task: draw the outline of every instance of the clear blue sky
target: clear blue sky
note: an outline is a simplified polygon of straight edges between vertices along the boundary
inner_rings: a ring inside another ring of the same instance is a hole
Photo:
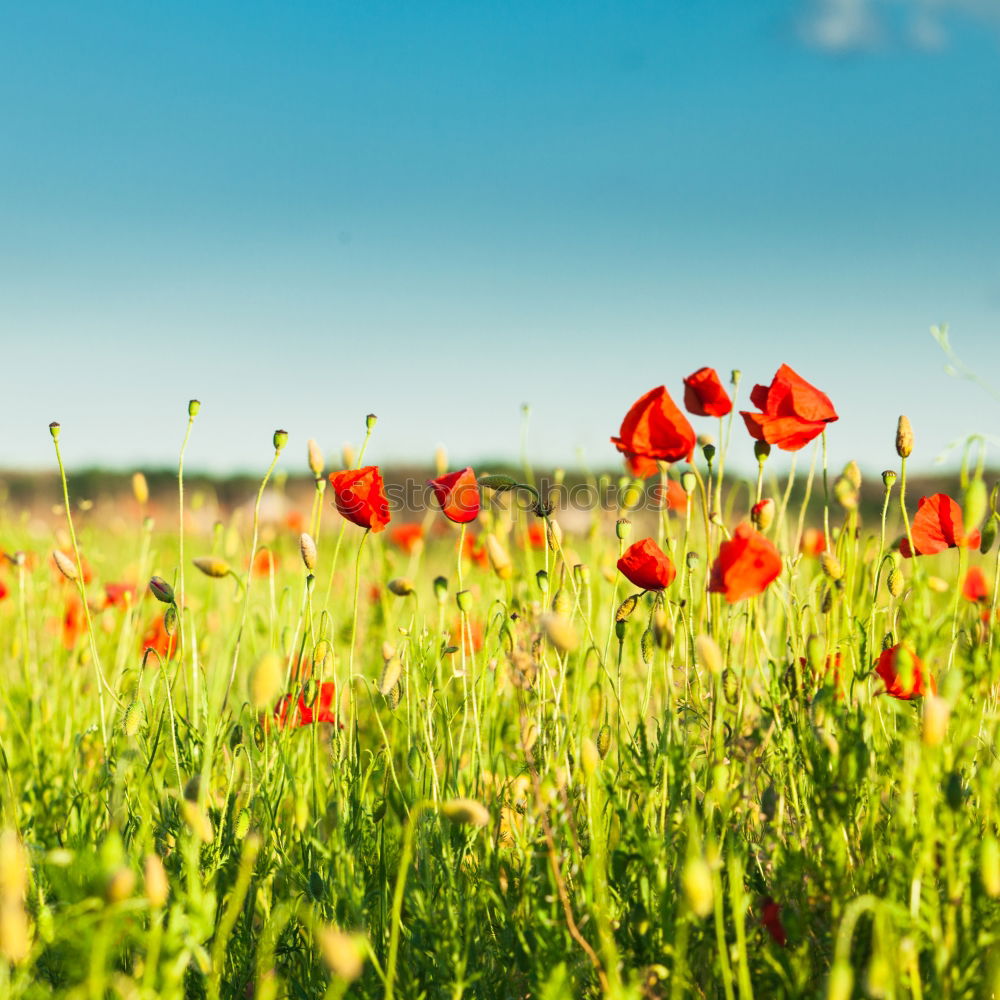
[[[220,470],[264,467],[275,426],[290,430],[289,467],[303,466],[307,437],[332,451],[359,437],[365,412],[380,415],[372,459],[425,458],[442,442],[457,462],[517,453],[521,403],[532,403],[531,454],[542,463],[614,462],[610,438],[636,396],[663,382],[679,397],[682,377],[703,364],[744,370],[746,390],[786,362],[830,394],[842,417],[829,433],[833,460],[855,457],[874,470],[892,462],[895,416],[907,411],[918,435],[917,458],[928,463],[953,437],[1000,428],[1000,403],[978,387],[948,377],[927,327],[948,320],[957,352],[1000,386],[1000,1],[796,0],[745,3],[592,2],[112,3],[0,2],[0,428],[0,466],[51,467],[48,421],[61,420],[67,461],[125,466],[174,461],[191,395],[204,400],[189,452],[191,466]]]

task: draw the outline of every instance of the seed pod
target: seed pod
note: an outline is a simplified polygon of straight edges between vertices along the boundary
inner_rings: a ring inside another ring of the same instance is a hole
[[[905,415],[901,415],[898,420],[895,443],[897,454],[902,458],[906,458],[910,456],[912,452],[914,443],[914,437],[911,425],[909,420]]]
[[[78,578],[78,572],[76,564],[60,550],[53,550],[53,559],[61,574],[67,579],[75,582]]]
[[[548,593],[549,587],[549,578],[548,573],[543,569],[539,569],[536,574],[536,580],[539,591],[544,595]]]
[[[202,556],[192,560],[194,565],[204,574],[212,578],[223,578],[228,575],[231,571],[229,564],[224,560],[220,558],[212,556]]]
[[[696,551],[692,550],[686,554],[685,559],[687,567],[690,573],[696,570],[700,562],[700,556]]]
[[[319,692],[319,687],[315,677],[309,677],[302,686],[301,697],[306,707],[312,708]]]
[[[301,533],[299,541],[300,553],[304,565],[307,570],[311,571],[315,568],[317,561],[317,549],[316,544],[312,537],[307,533]]]
[[[394,656],[385,662],[378,687],[379,693],[387,697],[396,686],[400,678],[402,671],[402,661],[397,657]]]
[[[711,466],[716,453],[716,448],[714,444],[710,443],[704,443],[702,446],[702,451],[707,463]]]
[[[175,597],[172,586],[159,576],[153,576],[149,582],[149,589],[156,599],[162,603],[166,604],[170,604],[174,603]]]
[[[985,483],[979,476],[970,481],[965,489],[963,499],[963,526],[966,534],[971,534],[982,522],[988,511],[988,491]]]
[[[409,578],[401,577],[390,580],[387,586],[390,592],[396,596],[403,597],[413,595],[415,587]]]
[[[757,440],[754,444],[754,453],[759,465],[763,465],[771,451],[771,445],[765,441]]]
[[[287,443],[288,437],[288,431],[281,429],[279,429],[274,432],[272,440],[275,451],[279,452],[284,448]]]
[[[618,539],[622,541],[627,540],[631,533],[632,527],[632,522],[624,518],[616,520],[616,535]]]
[[[201,402],[196,399],[191,399],[188,404],[188,414],[190,418],[194,417],[200,412]]]
[[[443,576],[437,576],[433,582],[433,590],[438,603],[443,605],[447,601],[448,587],[448,580]]]
[[[996,540],[1000,523],[1000,516],[995,512],[989,516],[982,529],[981,534],[980,552],[984,555],[988,554],[992,548]]]
[[[631,595],[621,602],[615,613],[615,622],[623,621],[629,618],[635,609],[638,603],[639,595]]]
[[[456,594],[456,604],[461,612],[466,613],[471,609],[473,602],[473,597],[471,591],[467,590],[463,590]]]
[[[723,656],[720,648],[714,638],[706,634],[699,634],[695,640],[695,651],[697,660],[711,675],[716,676],[722,673],[724,666]]]
[[[610,749],[612,734],[610,725],[604,724],[600,729],[596,741],[596,745],[602,760],[606,758]]]
[[[856,461],[852,460],[845,465],[842,475],[852,486],[856,491],[861,489],[862,483],[862,477],[859,465]]]
[[[322,481],[325,463],[323,454],[318,444],[315,440],[310,438],[307,443],[308,465],[315,479]]]
[[[897,474],[894,469],[884,470],[882,474],[882,479],[888,493],[897,480]]]
[[[644,664],[649,664],[652,658],[654,643],[654,636],[652,628],[647,628],[642,634],[640,641],[640,651]]]
[[[686,471],[681,474],[680,480],[682,488],[689,498],[694,492],[697,486],[697,478],[693,472]]]
[[[711,870],[706,860],[698,855],[688,859],[684,866],[681,877],[681,884],[685,899],[692,912],[700,918],[705,918],[712,912],[714,899],[714,891]]]
[[[477,801],[466,798],[456,798],[445,802],[441,807],[441,813],[449,820],[460,825],[469,825],[479,827],[485,826],[489,823],[490,815],[486,807]]]
[[[902,572],[898,568],[894,567],[889,572],[886,583],[887,588],[891,596],[898,597],[902,592],[904,584],[904,578]]]

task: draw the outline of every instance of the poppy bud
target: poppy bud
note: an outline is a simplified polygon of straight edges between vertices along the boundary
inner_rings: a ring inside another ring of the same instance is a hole
[[[587,564],[577,563],[573,568],[573,572],[579,586],[587,588],[590,584],[590,569]]]
[[[277,698],[284,682],[285,671],[282,659],[275,652],[269,652],[262,657],[254,669],[250,682],[250,688],[251,700],[255,708],[259,709],[269,705]]]
[[[826,614],[830,613],[832,611],[834,600],[834,594],[832,588],[825,588],[821,603],[821,613]]]
[[[342,464],[344,469],[353,469],[356,464],[356,458],[354,450],[350,444],[345,444],[342,449]]]
[[[625,620],[629,618],[635,609],[638,603],[638,595],[631,595],[622,602],[617,609],[615,615],[616,622]]]
[[[604,724],[599,731],[596,741],[596,745],[601,759],[605,759],[610,749],[612,734],[610,725]]]
[[[756,440],[754,444],[754,453],[759,465],[763,465],[771,451],[771,445],[767,442],[763,440]]]
[[[825,575],[830,579],[834,581],[839,581],[843,576],[843,569],[837,558],[830,552],[825,551],[820,554],[820,561],[821,567]]]
[[[141,728],[143,720],[143,710],[141,701],[135,700],[129,704],[124,714],[122,722],[122,729],[126,736],[132,738],[136,736]]]
[[[972,533],[984,519],[988,511],[988,493],[986,485],[982,478],[976,477],[969,483],[964,492],[962,509],[964,513],[963,522],[964,531],[968,535]]]
[[[549,582],[548,573],[543,569],[536,572],[536,580],[539,590],[543,595],[548,593],[549,587]]]
[[[640,651],[644,664],[649,664],[651,660],[654,646],[654,634],[652,628],[647,628],[643,633],[640,640]]]
[[[887,588],[891,596],[898,597],[902,592],[904,584],[904,580],[902,572],[898,569],[894,567],[888,574],[887,583]]]
[[[806,644],[806,658],[807,664],[814,675],[820,675],[824,669],[824,647],[822,639],[816,635],[810,635]]]
[[[713,461],[716,453],[716,448],[714,444],[710,443],[707,443],[703,445],[702,451],[707,463],[710,465]]]
[[[58,441],[60,432],[61,426],[58,422],[53,422],[49,424],[50,434],[54,441]]]
[[[447,601],[448,587],[448,580],[443,576],[439,576],[434,579],[432,586],[435,596],[439,604],[443,604]]]
[[[571,652],[579,646],[579,639],[570,621],[559,614],[548,614],[543,616],[541,623],[547,640],[560,652],[566,653]]]
[[[700,561],[700,556],[696,551],[692,550],[686,554],[686,565],[690,573],[696,570]]]
[[[766,498],[753,505],[751,512],[751,519],[754,526],[758,531],[766,532],[774,521],[776,503],[770,498]]]
[[[624,518],[616,520],[616,535],[619,540],[624,541],[630,536],[632,527],[631,521]]]
[[[860,469],[857,462],[853,460],[848,462],[843,471],[843,476],[852,486],[856,490],[860,490],[862,483],[862,477]]]
[[[377,415],[370,413],[366,415],[366,430],[369,431],[373,430],[375,426],[377,421]]]
[[[175,599],[174,592],[172,586],[159,576],[153,576],[150,580],[149,585],[149,589],[157,600],[166,604],[172,604]]]
[[[401,701],[403,691],[401,679],[389,691],[385,696],[387,705],[391,711],[395,711]]]
[[[445,817],[456,824],[482,827],[488,825],[490,818],[489,811],[480,802],[467,798],[456,798],[442,804],[441,811]]]
[[[571,614],[573,607],[573,600],[570,594],[565,587],[560,587],[554,596],[552,604],[552,608],[555,613],[565,616]]]
[[[317,442],[313,439],[309,439],[307,443],[308,465],[315,478],[322,481],[325,463],[323,454]]]
[[[1000,895],[1000,845],[994,835],[990,832],[983,838],[980,850],[980,875],[986,894],[995,899]]]
[[[507,580],[512,576],[513,568],[510,556],[494,534],[486,534],[486,546],[489,560],[494,571],[501,580]]]
[[[909,420],[905,415],[901,415],[898,420],[896,435],[896,450],[898,455],[902,458],[906,458],[910,456],[913,449],[914,440],[912,428]]]
[[[169,896],[169,883],[166,871],[159,857],[153,853],[146,857],[144,864],[144,892],[147,900],[152,908],[159,909],[165,905]]]
[[[897,478],[897,473],[893,470],[889,469],[882,472],[882,480],[887,490],[890,490],[895,483]]]
[[[163,617],[163,625],[166,636],[170,638],[176,633],[178,621],[177,609],[175,604],[171,604],[167,609]]]
[[[317,550],[315,542],[309,533],[302,533],[299,540],[300,552],[303,562],[306,568],[311,571],[315,568],[317,560]]]
[[[262,725],[258,722],[255,726],[253,732],[253,738],[254,744],[259,752],[263,753],[266,743],[265,731]]]
[[[310,708],[314,705],[319,691],[319,687],[314,677],[309,677],[306,681],[302,688],[301,698],[306,707]]]
[[[616,637],[621,644],[624,640],[626,629],[626,621],[617,621],[615,625],[615,633]]]
[[[1000,516],[995,511],[989,518],[984,525],[981,534],[980,552],[985,555],[991,550],[998,534],[998,525],[1000,525]]]
[[[188,404],[188,413],[190,418],[194,417],[199,413],[201,405],[200,401],[196,399],[191,399]]]
[[[412,581],[407,578],[393,578],[387,585],[390,592],[396,596],[405,597],[414,593],[414,587]]]
[[[233,828],[235,838],[238,842],[244,840],[250,831],[251,821],[251,816],[248,808],[244,807],[239,813],[236,818]]]
[[[472,608],[472,595],[470,590],[464,590],[456,593],[456,602],[460,611],[466,613]]]
[[[834,484],[834,496],[837,502],[846,510],[853,510],[857,509],[859,502],[858,491],[847,477],[843,476],[837,479]]]
[[[224,559],[211,556],[206,556],[202,557],[198,557],[192,560],[193,564],[204,574],[212,578],[222,578],[228,575],[231,571],[229,566]]]
[[[699,634],[695,640],[695,649],[697,660],[708,672],[714,676],[720,675],[724,667],[722,652],[716,641],[710,636],[706,634]]]
[[[554,552],[558,551],[561,545],[562,537],[562,530],[558,523],[553,518],[546,518],[546,533],[547,541],[550,551]]]
[[[931,694],[924,699],[922,735],[923,741],[927,746],[937,746],[943,742],[947,732],[950,714],[950,706],[944,698]]]
[[[402,663],[400,659],[394,656],[385,662],[378,686],[379,693],[386,697],[399,681],[402,671]]]
[[[598,770],[601,760],[600,754],[594,742],[588,738],[584,738],[581,743],[580,750],[580,760],[583,771],[586,778],[590,778]]]
[[[132,482],[133,494],[137,502],[142,505],[148,502],[149,496],[148,485],[145,476],[140,472],[135,472],[132,477]]]
[[[712,912],[714,899],[714,892],[711,869],[707,862],[703,857],[694,856],[687,861],[682,872],[681,879],[682,890],[689,907],[694,914],[701,918],[705,918]]]
[[[53,559],[61,574],[67,579],[71,581],[77,580],[78,576],[78,572],[76,564],[60,550],[53,550]]]

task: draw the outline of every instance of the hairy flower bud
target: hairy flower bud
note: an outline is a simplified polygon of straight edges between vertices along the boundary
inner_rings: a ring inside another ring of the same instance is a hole
[[[322,480],[325,465],[324,456],[318,444],[315,440],[310,438],[307,443],[308,465],[315,479]]]
[[[309,533],[302,533],[299,540],[300,554],[306,569],[311,571],[315,568],[317,560],[317,545]]]
[[[136,500],[140,505],[144,505],[148,502],[149,496],[148,486],[146,478],[142,472],[135,472],[132,477],[132,484],[133,494]]]
[[[204,574],[212,578],[222,578],[228,575],[232,571],[226,561],[220,558],[212,556],[202,556],[192,560],[193,564]]]
[[[910,456],[912,452],[914,443],[914,438],[912,428],[909,420],[905,415],[901,415],[898,420],[896,435],[896,450],[898,455],[902,458],[906,458]]]
[[[159,576],[153,576],[149,582],[149,590],[160,603],[171,604],[176,600],[172,586]]]

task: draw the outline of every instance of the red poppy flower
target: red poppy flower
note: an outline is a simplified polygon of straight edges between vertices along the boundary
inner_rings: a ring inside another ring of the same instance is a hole
[[[652,538],[645,538],[629,546],[617,563],[618,570],[635,586],[647,591],[661,591],[671,584],[676,575],[676,570],[673,563]]]
[[[468,624],[464,634],[464,641],[460,641],[463,635],[461,618],[455,622],[450,633],[451,644],[457,648],[464,647],[467,656],[482,650],[484,643],[484,634],[482,625],[477,619],[467,618]]]
[[[803,533],[800,542],[800,551],[804,556],[809,557],[816,558],[827,549],[826,538],[824,532],[815,528],[806,528]]]
[[[334,681],[320,683],[316,700],[312,706],[307,705],[303,693],[299,694],[297,701],[292,694],[286,694],[278,703],[274,711],[274,717],[280,726],[294,725],[298,727],[309,725],[315,721],[337,725],[336,709],[334,705],[335,689]],[[289,721],[289,714],[294,703],[295,707],[293,718]]]
[[[72,649],[81,635],[86,631],[86,622],[83,604],[76,593],[67,596],[62,623],[62,641],[65,649]]]
[[[104,585],[105,595],[105,599],[104,604],[105,608],[116,607],[125,607],[134,602],[136,589],[133,584],[123,583],[108,583]]]
[[[329,480],[334,491],[336,506],[341,515],[353,523],[376,533],[383,530],[390,521],[390,515],[382,477],[376,466],[369,466],[356,470],[346,470],[329,474]]]
[[[761,912],[761,923],[773,940],[779,945],[783,947],[787,945],[787,936],[780,917],[781,906],[768,896],[762,901]]]
[[[711,571],[709,592],[724,594],[728,604],[760,594],[781,574],[782,566],[780,555],[772,543],[747,523],[742,523],[736,528],[733,539],[723,542]]]
[[[423,526],[417,522],[410,522],[394,526],[390,531],[389,538],[391,542],[408,554],[412,553],[423,538]]]
[[[484,569],[489,567],[489,555],[484,540],[477,535],[467,534],[464,542],[463,555],[479,567]]]
[[[802,378],[787,365],[781,365],[769,386],[756,385],[751,394],[751,401],[762,413],[740,411],[749,432],[753,438],[765,441],[786,451],[797,451],[823,432],[827,424],[837,420],[838,416],[828,397]]]
[[[455,523],[464,524],[476,519],[480,509],[480,497],[476,479],[471,466],[461,470],[427,481],[434,493],[436,500],[445,516]]]
[[[912,650],[901,643],[882,651],[874,669],[886,684],[884,693],[901,700],[909,700],[925,693],[925,683],[932,693],[936,693],[936,686],[933,678]]]
[[[928,497],[921,497],[911,525],[911,534],[917,555],[931,555],[952,547],[977,548],[980,543],[980,532],[976,529],[968,535],[964,534],[962,510],[958,503],[944,494],[938,493]],[[913,555],[908,538],[902,538],[899,550],[904,557],[909,558]]]
[[[0,581],[0,600],[1,600],[7,597],[9,592],[8,589],[2,581]]]
[[[629,470],[633,475],[645,478],[658,472],[657,461],[675,462],[684,459],[690,460],[695,444],[695,433],[687,419],[675,404],[663,385],[649,391],[632,406],[622,424],[618,437],[610,438],[617,449],[625,455]]]
[[[653,487],[652,491],[653,505],[656,509],[667,509],[682,513],[687,511],[689,500],[688,495],[678,481],[667,478],[665,492],[660,484]]]
[[[254,575],[261,576],[268,576],[277,569],[277,559],[273,552],[266,548],[259,548],[255,554],[252,567]]]
[[[140,641],[140,649],[144,653],[146,649],[153,649],[163,661],[172,658],[177,654],[177,636],[168,636],[164,622],[164,618],[161,614],[153,620],[143,634]]]
[[[990,596],[990,589],[988,581],[981,568],[973,566],[968,571],[964,580],[962,594],[968,600],[974,602],[986,602]]]
[[[684,403],[687,410],[694,415],[720,417],[727,415],[732,409],[732,402],[714,369],[710,367],[704,367],[684,379],[685,390]]]
[[[285,528],[296,535],[300,535],[307,530],[307,525],[305,516],[299,510],[292,510],[285,515],[284,522]]]
[[[528,547],[537,550],[542,549],[547,545],[545,531],[541,524],[534,520],[528,527],[526,533],[526,542]]]

